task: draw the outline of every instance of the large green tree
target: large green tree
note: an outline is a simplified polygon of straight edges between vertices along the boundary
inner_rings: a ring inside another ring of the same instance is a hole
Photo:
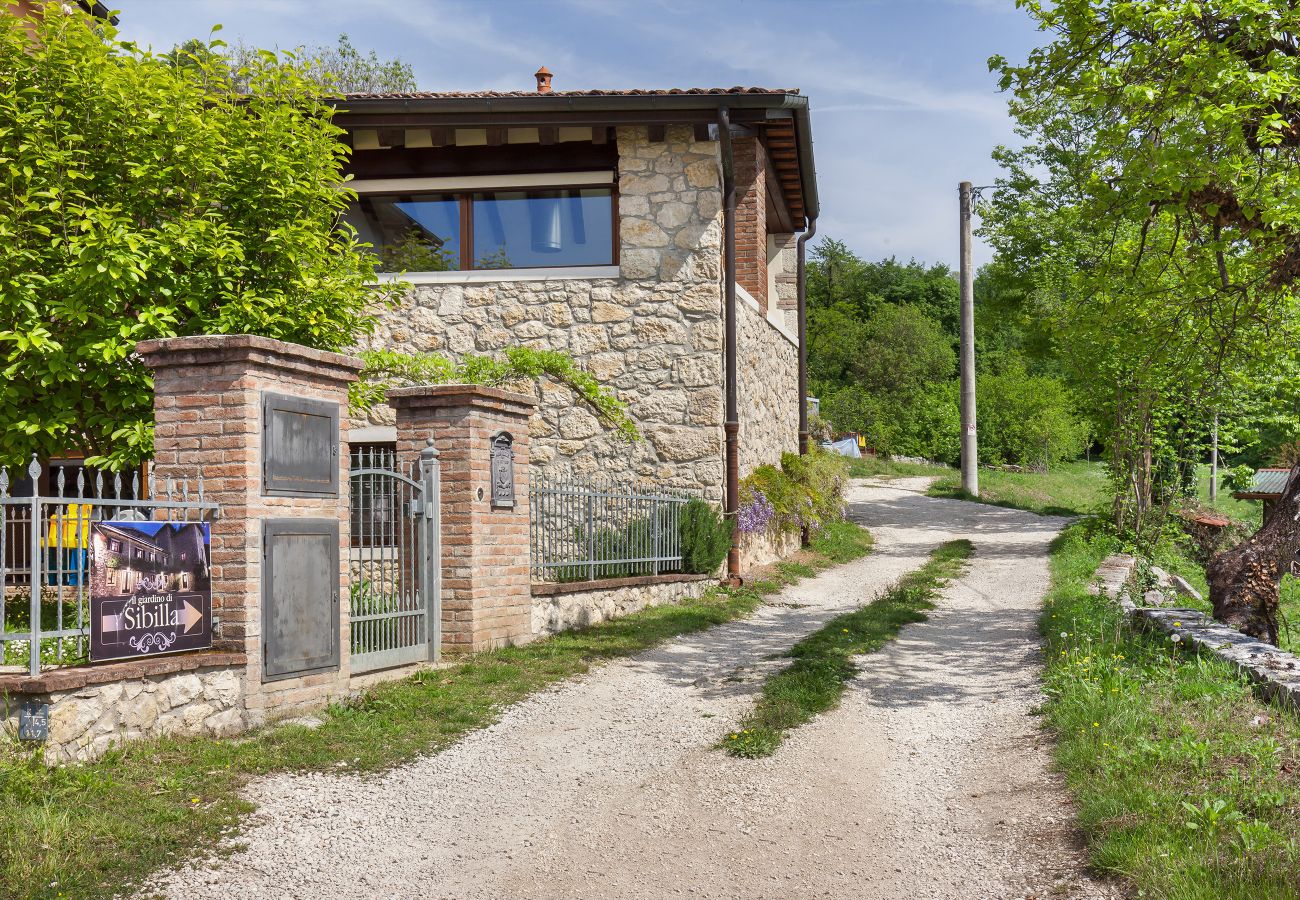
[[[359,251],[353,232],[335,227],[349,196],[340,186],[344,145],[321,86],[302,63],[267,53],[250,56],[239,75],[250,87],[245,95],[229,91],[223,63],[209,55],[179,66],[119,41],[113,28],[47,3],[48,13],[36,18],[34,40],[15,16],[0,16],[0,238],[0,458],[12,463],[31,453],[81,452],[120,464],[144,458],[151,450],[152,396],[150,375],[131,354],[140,339],[195,333],[253,333],[327,349],[345,348],[367,327],[374,257]]]
[[[1160,499],[1161,456],[1194,457],[1211,415],[1241,389],[1269,373],[1297,338],[1296,278],[1300,271],[1300,11],[1290,0],[1018,0],[1049,38],[1022,66],[993,58],[1027,147],[1000,154],[1008,169],[997,198],[985,211],[999,254],[1033,272],[1041,309],[1051,320],[1098,418],[1107,421],[1120,523],[1141,526]],[[1275,534],[1211,573],[1216,614],[1254,634],[1275,637],[1276,575],[1295,550],[1290,535]]]

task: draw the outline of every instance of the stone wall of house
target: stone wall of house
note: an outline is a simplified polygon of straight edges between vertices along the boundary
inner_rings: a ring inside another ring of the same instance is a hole
[[[778,463],[782,453],[798,451],[798,350],[793,338],[760,312],[756,303],[741,292],[737,299],[738,392],[740,431],[739,469],[742,479],[760,465]],[[779,322],[782,314],[774,309],[770,315]]]
[[[586,627],[633,613],[649,607],[699,598],[716,580],[702,576],[668,576],[664,577],[612,579],[605,582],[559,585],[534,585],[532,622],[534,636],[544,636],[576,628]]]
[[[52,764],[96,759],[113,747],[135,740],[171,735],[232,736],[246,728],[243,672],[230,666],[131,678],[33,694],[7,694],[3,699],[3,733],[17,735],[19,705],[26,700],[49,704],[49,734],[44,747],[45,761]]]
[[[540,411],[532,423],[532,458],[535,466],[561,472],[600,473],[701,489],[710,499],[721,499],[722,461],[721,187],[717,143],[695,141],[690,128],[669,127],[664,141],[651,143],[643,126],[619,130],[620,277],[413,286],[396,308],[381,310],[379,327],[364,346],[411,351],[434,350],[457,356],[470,353],[491,354],[513,344],[566,351],[626,401],[646,438],[631,446],[607,430],[563,387],[547,386],[535,389]],[[358,425],[392,425],[392,409],[380,406]]]

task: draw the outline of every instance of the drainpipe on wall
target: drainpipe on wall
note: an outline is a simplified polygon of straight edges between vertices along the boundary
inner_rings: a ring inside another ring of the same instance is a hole
[[[809,218],[808,228],[797,242],[797,325],[798,347],[798,392],[799,414],[799,453],[806,456],[810,450],[810,429],[808,416],[807,349],[806,282],[806,242],[816,234],[816,216]],[[810,529],[806,526],[801,529],[801,545],[807,547],[810,542]]]
[[[718,109],[718,127],[723,178],[724,238],[724,327],[725,415],[724,419],[726,476],[724,513],[733,523],[737,520],[739,496],[737,361],[735,210],[736,205],[733,150],[731,141],[729,111],[725,106]],[[732,543],[728,553],[727,566],[728,581],[735,585],[740,584],[740,567],[739,532],[733,529]]]
[[[798,346],[799,435],[799,450],[801,455],[806,455],[810,448],[810,429],[808,417],[807,350],[806,281],[806,258],[805,245],[816,233],[816,216],[809,218],[808,229],[797,240],[797,320]]]

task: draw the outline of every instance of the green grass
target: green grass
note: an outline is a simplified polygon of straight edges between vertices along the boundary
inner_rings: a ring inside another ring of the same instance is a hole
[[[1239,521],[1246,522],[1258,528],[1262,523],[1262,505],[1261,501],[1239,500],[1232,497],[1232,491],[1220,485],[1217,500],[1211,503],[1209,499],[1209,465],[1199,465],[1197,477],[1197,497],[1201,504]]]
[[[286,725],[255,731],[238,740],[170,739],[132,744],[92,764],[51,769],[12,743],[0,743],[0,898],[114,897],[155,871],[210,850],[237,830],[253,808],[242,796],[242,788],[254,777],[282,771],[376,772],[450,745],[469,731],[494,723],[504,708],[530,694],[605,661],[638,653],[658,643],[747,615],[784,585],[776,580],[756,580],[739,589],[713,588],[701,599],[652,608],[584,630],[567,632],[524,646],[474,655],[455,665],[375,687],[355,703],[331,707],[317,729]],[[827,528],[812,551],[778,575],[787,582],[869,551],[870,535],[847,521]]]
[[[1300,898],[1300,722],[1294,714],[1259,700],[1235,670],[1216,659],[1178,652],[1171,642],[1131,629],[1111,602],[1088,595],[1086,589],[1100,561],[1120,546],[1094,519],[1071,526],[1053,545],[1052,584],[1041,621],[1047,652],[1045,720],[1058,736],[1057,760],[1073,793],[1095,870],[1124,879],[1137,896],[1175,898]]]
[[[853,657],[875,651],[894,637],[904,625],[925,620],[943,584],[961,572],[973,549],[969,540],[955,540],[940,546],[923,567],[905,576],[873,602],[853,612],[836,617],[818,631],[800,641],[788,653],[795,662],[766,681],[756,707],[719,746],[732,756],[752,758],[767,756],[776,751],[788,731],[839,705],[845,684],[857,670]]]
[[[904,477],[942,475],[951,474],[953,470],[947,466],[932,464],[901,462],[874,457],[863,457],[850,461],[850,476],[891,479]]]
[[[988,504],[1025,510],[1044,515],[1074,516],[1096,513],[1108,503],[1108,483],[1104,465],[1100,462],[1072,462],[1053,467],[1048,473],[1017,473],[983,469],[979,471],[980,502]],[[961,489],[960,473],[950,472],[932,485],[928,495],[942,498],[975,500]]]

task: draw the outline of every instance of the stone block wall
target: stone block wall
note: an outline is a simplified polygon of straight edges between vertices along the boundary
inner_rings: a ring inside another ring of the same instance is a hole
[[[761,313],[755,301],[742,290],[738,290],[737,311],[739,440],[740,444],[739,468],[742,479],[760,465],[778,463],[783,452],[798,452],[798,359],[797,338],[778,324],[780,313],[774,310],[769,317]]]
[[[44,746],[45,762],[53,764],[96,759],[112,748],[136,740],[172,735],[231,736],[245,729],[247,722],[244,706],[243,656],[233,654],[205,653],[137,660],[106,666],[57,670],[35,678],[0,676],[0,691],[0,732],[11,737],[17,735],[19,706],[28,701],[49,704],[49,736]]]
[[[690,127],[669,127],[663,142],[650,142],[644,126],[618,129],[619,171],[620,265],[618,277],[553,280],[507,280],[476,284],[421,284],[413,286],[397,308],[380,310],[380,326],[363,346],[410,351],[435,350],[454,356],[470,353],[490,354],[513,344],[566,351],[627,402],[646,439],[631,446],[603,428],[594,415],[565,389],[553,385],[534,390],[540,410],[532,424],[532,459],[536,466],[559,472],[614,475],[701,490],[712,500],[721,500],[723,379],[722,364],[721,182],[717,142],[696,142]],[[392,408],[379,407],[361,425],[393,425]]]
[[[694,575],[621,578],[595,582],[533,585],[532,630],[538,637],[572,629],[587,627],[636,612],[649,607],[698,598],[717,581],[708,576]]]

